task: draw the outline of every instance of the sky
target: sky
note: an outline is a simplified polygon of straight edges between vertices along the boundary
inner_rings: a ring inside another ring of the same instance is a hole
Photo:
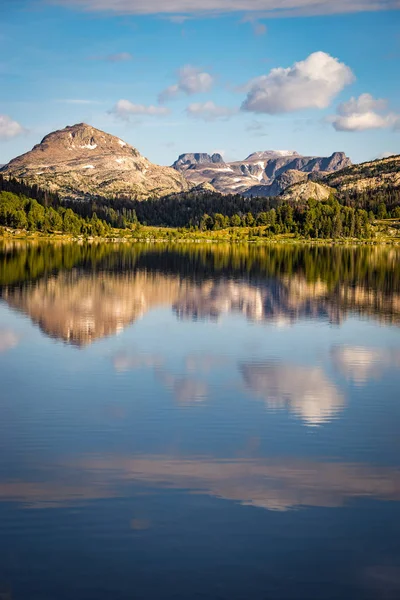
[[[240,160],[256,150],[297,150],[300,154],[326,156],[336,151],[345,151],[355,163],[400,152],[400,0],[0,0],[0,165],[30,149],[50,132],[77,123],[84,122],[118,136],[134,146],[149,159],[159,164],[171,164],[181,154],[187,152],[221,152],[226,160]]]

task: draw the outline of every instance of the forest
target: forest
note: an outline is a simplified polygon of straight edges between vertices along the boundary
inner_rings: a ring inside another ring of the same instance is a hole
[[[62,232],[76,235],[103,236],[113,233],[111,228],[140,230],[140,225],[184,229],[192,231],[212,231],[236,228],[250,228],[255,236],[269,237],[279,234],[291,234],[309,239],[371,238],[371,224],[377,219],[400,218],[400,191],[397,187],[365,191],[360,194],[347,194],[340,198],[332,196],[324,202],[310,199],[306,202],[283,202],[278,198],[244,198],[238,195],[223,195],[212,192],[191,192],[145,201],[97,198],[83,202],[61,199],[56,195],[35,187],[30,187],[16,180],[8,180],[0,176],[0,226],[44,232]]]

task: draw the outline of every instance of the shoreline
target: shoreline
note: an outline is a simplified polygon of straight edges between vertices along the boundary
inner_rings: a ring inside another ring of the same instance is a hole
[[[157,237],[145,236],[141,237],[129,236],[101,236],[89,237],[66,234],[28,233],[24,234],[16,233],[2,233],[0,237],[0,242],[16,241],[21,242],[42,242],[91,243],[130,244],[214,244],[247,245],[258,246],[283,245],[332,246],[400,246],[400,238],[387,238],[369,239],[347,238],[336,239],[332,238],[322,239],[315,239],[283,237],[254,239],[238,239],[226,237],[187,237],[183,236],[169,237]]]

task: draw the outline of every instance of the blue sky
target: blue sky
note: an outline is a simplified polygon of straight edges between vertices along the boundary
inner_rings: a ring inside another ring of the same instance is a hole
[[[292,149],[304,154],[327,155],[342,149],[356,162],[400,151],[400,12],[397,0],[279,0],[146,0],[87,0],[0,0],[2,18],[0,32],[0,164],[29,149],[50,131],[84,121],[123,138],[154,162],[170,165],[182,152],[221,151],[228,160],[240,159],[257,150]],[[284,16],[274,10],[283,6],[289,7]]]

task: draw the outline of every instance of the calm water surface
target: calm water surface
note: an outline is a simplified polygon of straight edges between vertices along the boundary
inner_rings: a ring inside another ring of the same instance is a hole
[[[319,248],[83,245],[35,246],[4,244],[0,249],[0,600],[120,600],[147,599],[362,600],[400,599],[400,250],[389,248]]]

